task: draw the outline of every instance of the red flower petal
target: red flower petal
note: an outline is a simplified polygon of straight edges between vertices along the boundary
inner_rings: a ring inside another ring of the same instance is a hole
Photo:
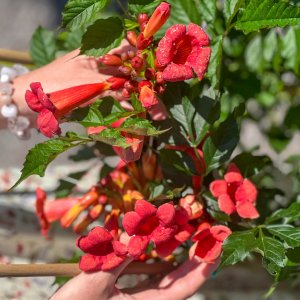
[[[194,75],[193,71],[191,67],[186,65],[170,63],[164,70],[163,73],[163,79],[166,81],[173,82],[182,81],[190,79],[194,77]]]
[[[158,103],[158,99],[155,93],[152,89],[147,86],[143,86],[141,89],[139,96],[139,99],[142,104],[143,107],[147,109],[151,108],[152,107]]]
[[[235,205],[229,195],[225,194],[224,194],[218,197],[218,205],[220,209],[220,210],[229,215],[236,211]]]
[[[87,236],[82,236],[77,239],[77,246],[84,252],[96,255],[107,255],[107,254],[112,252],[113,251],[112,242],[113,238],[109,232],[103,228],[98,226],[94,228],[89,232]]]
[[[78,203],[78,199],[76,198],[65,198],[63,199],[59,199],[52,201],[47,201],[44,208],[45,214],[49,222],[53,222],[58,220],[61,219],[66,212],[77,203]]]
[[[125,214],[123,219],[122,222],[124,229],[127,233],[130,236],[134,235],[137,231],[142,219],[136,212],[135,212],[132,211]]]
[[[170,204],[171,203],[167,203],[162,205],[157,209],[157,216],[161,225],[165,227],[168,227],[174,224],[175,218],[175,210],[174,205]]]
[[[112,243],[114,251],[115,254],[119,256],[126,256],[128,252],[127,246],[119,241],[113,241]]]
[[[180,246],[181,242],[177,241],[174,237],[166,242],[162,242],[162,243],[157,245],[155,249],[158,255],[162,257],[165,257],[169,255],[179,246]]]
[[[152,205],[152,204],[145,200],[140,200],[136,202],[135,206],[135,210],[138,215],[143,218],[152,216],[156,214],[157,212],[157,211],[156,207]]]
[[[125,259],[125,257],[120,257],[118,256],[114,253],[110,253],[102,258],[103,263],[101,267],[101,270],[106,271],[113,269],[117,267],[123,263]]]
[[[145,252],[147,247],[149,243],[149,238],[147,237],[135,236],[131,238],[128,244],[128,251],[132,258],[133,257],[135,259],[139,259],[140,256]]]
[[[235,195],[236,201],[241,201],[241,202],[245,201],[249,201],[253,203],[256,202],[257,195],[257,191],[256,187],[250,180],[246,179],[245,179],[242,184],[237,189]]]
[[[187,223],[188,224],[184,224],[186,225],[181,226],[179,230],[174,237],[178,242],[182,243],[189,239],[195,230],[194,227]]]
[[[42,132],[42,134],[49,138],[53,137],[55,135],[59,135],[61,134],[61,130],[59,126],[59,124],[57,120],[52,112],[46,109],[43,109],[39,114],[37,118],[37,125],[38,129]]]
[[[82,271],[88,272],[92,272],[101,270],[103,262],[103,257],[101,256],[96,256],[89,254],[85,254],[80,258],[79,267]]]
[[[210,228],[210,231],[213,237],[217,240],[221,242],[223,242],[232,232],[228,227],[221,225],[217,225]]]
[[[178,226],[167,227],[159,226],[153,230],[153,231],[150,237],[151,239],[155,244],[155,245],[159,245],[161,243],[166,242],[172,238],[173,238],[177,231],[178,227]]]
[[[227,171],[224,177],[226,182],[230,183],[237,182],[242,182],[244,179],[240,172],[240,171],[234,163],[231,163],[229,166]]]
[[[218,197],[223,194],[227,194],[227,184],[225,180],[216,180],[212,182],[211,183],[209,187],[209,188],[211,192],[214,197]]]
[[[199,26],[193,23],[190,23],[188,26],[187,35],[194,38],[194,41],[201,46],[209,46],[210,42],[209,38],[205,31]]]
[[[212,262],[217,259],[220,255],[222,251],[222,243],[217,241],[210,235],[204,240],[200,242],[200,240],[197,244],[195,251],[195,255],[196,255],[201,258],[204,262]]]
[[[46,194],[43,189],[37,188],[36,193],[36,201],[35,205],[36,213],[39,219],[40,223],[41,231],[42,235],[47,236],[50,225],[45,213],[45,210]]]
[[[252,202],[247,201],[245,202],[238,202],[236,208],[238,215],[243,218],[254,219],[259,217],[259,214],[254,206]]]
[[[177,207],[175,215],[175,220],[176,224],[181,225],[182,225],[186,224],[189,220],[189,216],[187,212],[184,208],[180,207]]]
[[[55,107],[51,101],[50,100],[48,96],[44,93],[42,88],[38,88],[37,91],[37,96],[39,100],[43,107],[53,112],[55,112]]]
[[[25,94],[25,99],[30,109],[36,112],[41,112],[44,108],[42,104],[40,102],[36,94],[35,94],[31,91],[27,90]]]

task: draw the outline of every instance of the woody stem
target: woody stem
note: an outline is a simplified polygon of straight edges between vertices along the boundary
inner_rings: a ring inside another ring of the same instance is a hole
[[[33,63],[29,53],[26,52],[13,50],[0,48],[0,61],[6,61],[16,63],[32,64]]]
[[[57,264],[0,264],[0,277],[25,277],[58,276],[68,276],[72,277],[78,275],[81,271],[79,268],[77,263],[59,263]],[[123,272],[123,274],[147,274],[152,275],[162,273],[166,273],[171,271],[175,268],[171,263],[163,262],[149,264],[137,262],[132,262]]]

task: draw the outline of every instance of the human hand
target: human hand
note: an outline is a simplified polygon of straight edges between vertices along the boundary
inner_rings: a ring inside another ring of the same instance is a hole
[[[108,299],[115,300],[129,299],[140,300],[149,299],[162,300],[166,299],[181,300],[188,298],[197,292],[197,291],[216,269],[219,263],[208,264],[199,261],[197,257],[193,257],[185,262],[176,269],[162,278],[159,282],[155,282],[131,289],[127,289],[126,292],[118,289],[115,285],[119,276],[132,260],[127,260],[117,268],[109,272],[105,272],[101,271],[93,273],[82,273],[72,279],[68,282],[52,296],[51,300],[62,300],[66,299],[79,300],[85,299],[90,300],[104,300]]]

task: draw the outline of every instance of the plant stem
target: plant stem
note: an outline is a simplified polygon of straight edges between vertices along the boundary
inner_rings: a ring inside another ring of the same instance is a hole
[[[56,264],[0,264],[0,277],[25,277],[60,276],[67,276],[72,277],[78,275],[81,271],[77,263],[60,263]],[[149,274],[153,275],[156,274],[167,273],[171,271],[175,268],[173,264],[165,262],[161,262],[149,264],[137,262],[132,262],[123,272],[123,274]]]

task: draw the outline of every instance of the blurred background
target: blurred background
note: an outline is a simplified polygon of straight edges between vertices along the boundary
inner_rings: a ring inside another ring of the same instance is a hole
[[[93,183],[101,167],[101,162],[95,161],[82,162],[75,165],[67,157],[78,151],[70,152],[61,156],[51,165],[44,178],[33,176],[12,192],[8,193],[6,191],[17,179],[25,157],[29,149],[45,139],[33,129],[31,139],[27,141],[20,141],[5,130],[0,130],[0,137],[0,261],[5,262],[54,262],[61,258],[71,258],[75,247],[75,235],[70,231],[63,231],[57,226],[52,231],[52,239],[46,240],[40,235],[38,222],[34,213],[35,189],[41,185],[50,195],[62,180],[71,183],[73,179],[68,177],[69,173],[78,172],[87,168],[91,169],[88,175],[80,180],[78,191],[84,191],[89,184]],[[60,23],[62,9],[66,0],[0,0],[0,48],[28,51],[31,37],[37,27],[42,26],[48,29],[57,29]],[[246,300],[263,299],[263,293],[267,291],[271,280],[262,268],[248,264],[247,268],[240,266],[226,269],[211,279],[192,299],[218,299],[222,300],[229,299],[234,300],[242,297]],[[0,278],[0,300],[13,299],[34,300],[47,299],[57,287],[53,283],[55,278]],[[241,145],[247,149],[260,145],[257,154],[267,154],[279,164],[294,153],[299,153],[300,137],[299,133],[294,134],[289,143],[281,153],[276,152],[269,144],[255,121],[249,120],[243,123]],[[271,299],[298,299],[296,292],[280,290],[271,297]],[[278,106],[278,117],[281,117],[280,111],[285,108]],[[255,111],[255,102],[250,102],[250,107]]]

